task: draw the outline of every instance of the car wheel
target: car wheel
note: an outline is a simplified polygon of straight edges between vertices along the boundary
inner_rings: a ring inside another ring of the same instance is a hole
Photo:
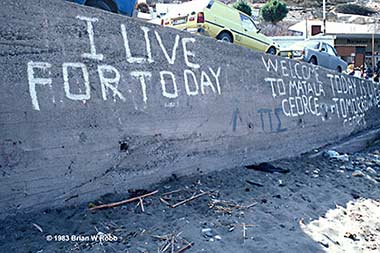
[[[272,47],[268,49],[267,53],[272,55],[276,55],[276,49],[273,47]]]
[[[90,0],[86,2],[86,5],[89,6],[101,9],[106,11],[115,12],[117,12],[116,11],[109,2],[110,1],[104,0]]]
[[[219,40],[224,41],[230,43],[234,42],[233,41],[232,37],[229,33],[225,32],[223,32],[221,33],[217,36],[218,41]]]
[[[309,64],[310,63],[314,65],[318,65],[318,63],[316,57],[313,57],[309,60]]]
[[[342,73],[342,69],[339,65],[336,70],[338,73]]]

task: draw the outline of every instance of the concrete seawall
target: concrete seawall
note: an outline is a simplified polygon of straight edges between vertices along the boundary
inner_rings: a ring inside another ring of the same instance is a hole
[[[379,126],[379,84],[352,78],[306,64],[267,55],[222,42],[148,24],[125,17],[61,1],[29,0],[22,4],[9,0],[0,2],[0,86],[0,217],[22,210],[29,210],[81,203],[106,193],[140,187],[159,180],[174,173],[181,174],[215,170],[293,156],[345,138],[354,133]]]

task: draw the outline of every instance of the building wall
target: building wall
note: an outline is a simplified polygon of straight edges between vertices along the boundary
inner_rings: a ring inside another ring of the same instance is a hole
[[[305,36],[272,36],[271,38],[280,45],[281,49],[287,48],[291,46],[295,43],[303,41],[306,39]],[[333,46],[334,46],[334,37],[332,36],[314,36],[307,38],[312,41],[322,41]]]
[[[372,40],[371,35],[368,35],[368,38],[356,38],[348,39],[338,38],[334,41],[339,55],[343,57],[347,62],[354,62],[358,67],[364,63],[369,67],[372,63]],[[375,41],[375,63],[380,61],[380,39],[376,38]],[[364,54],[361,52],[364,50]]]

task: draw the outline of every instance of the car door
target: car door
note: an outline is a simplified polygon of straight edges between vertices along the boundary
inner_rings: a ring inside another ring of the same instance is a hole
[[[326,43],[322,42],[323,43],[320,43],[319,53],[317,57],[318,65],[322,66],[326,68],[330,67],[329,66],[330,57],[329,56],[327,47]]]
[[[240,18],[241,26],[239,33],[240,36],[241,34],[241,44],[246,47],[261,51],[265,51],[267,47],[267,45],[262,42],[258,36],[258,29],[252,20],[247,16],[241,13],[239,13]]]

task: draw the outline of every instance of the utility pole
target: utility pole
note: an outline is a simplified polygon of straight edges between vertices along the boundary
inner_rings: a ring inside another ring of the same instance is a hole
[[[305,39],[308,39],[308,22],[306,14],[305,17]],[[304,0],[304,10],[306,10],[306,0]]]
[[[323,35],[326,35],[326,0],[323,0]]]
[[[372,63],[373,71],[375,71],[376,62],[375,61],[375,33],[377,29],[377,23],[378,19],[376,18],[375,18],[373,26],[372,35]]]

